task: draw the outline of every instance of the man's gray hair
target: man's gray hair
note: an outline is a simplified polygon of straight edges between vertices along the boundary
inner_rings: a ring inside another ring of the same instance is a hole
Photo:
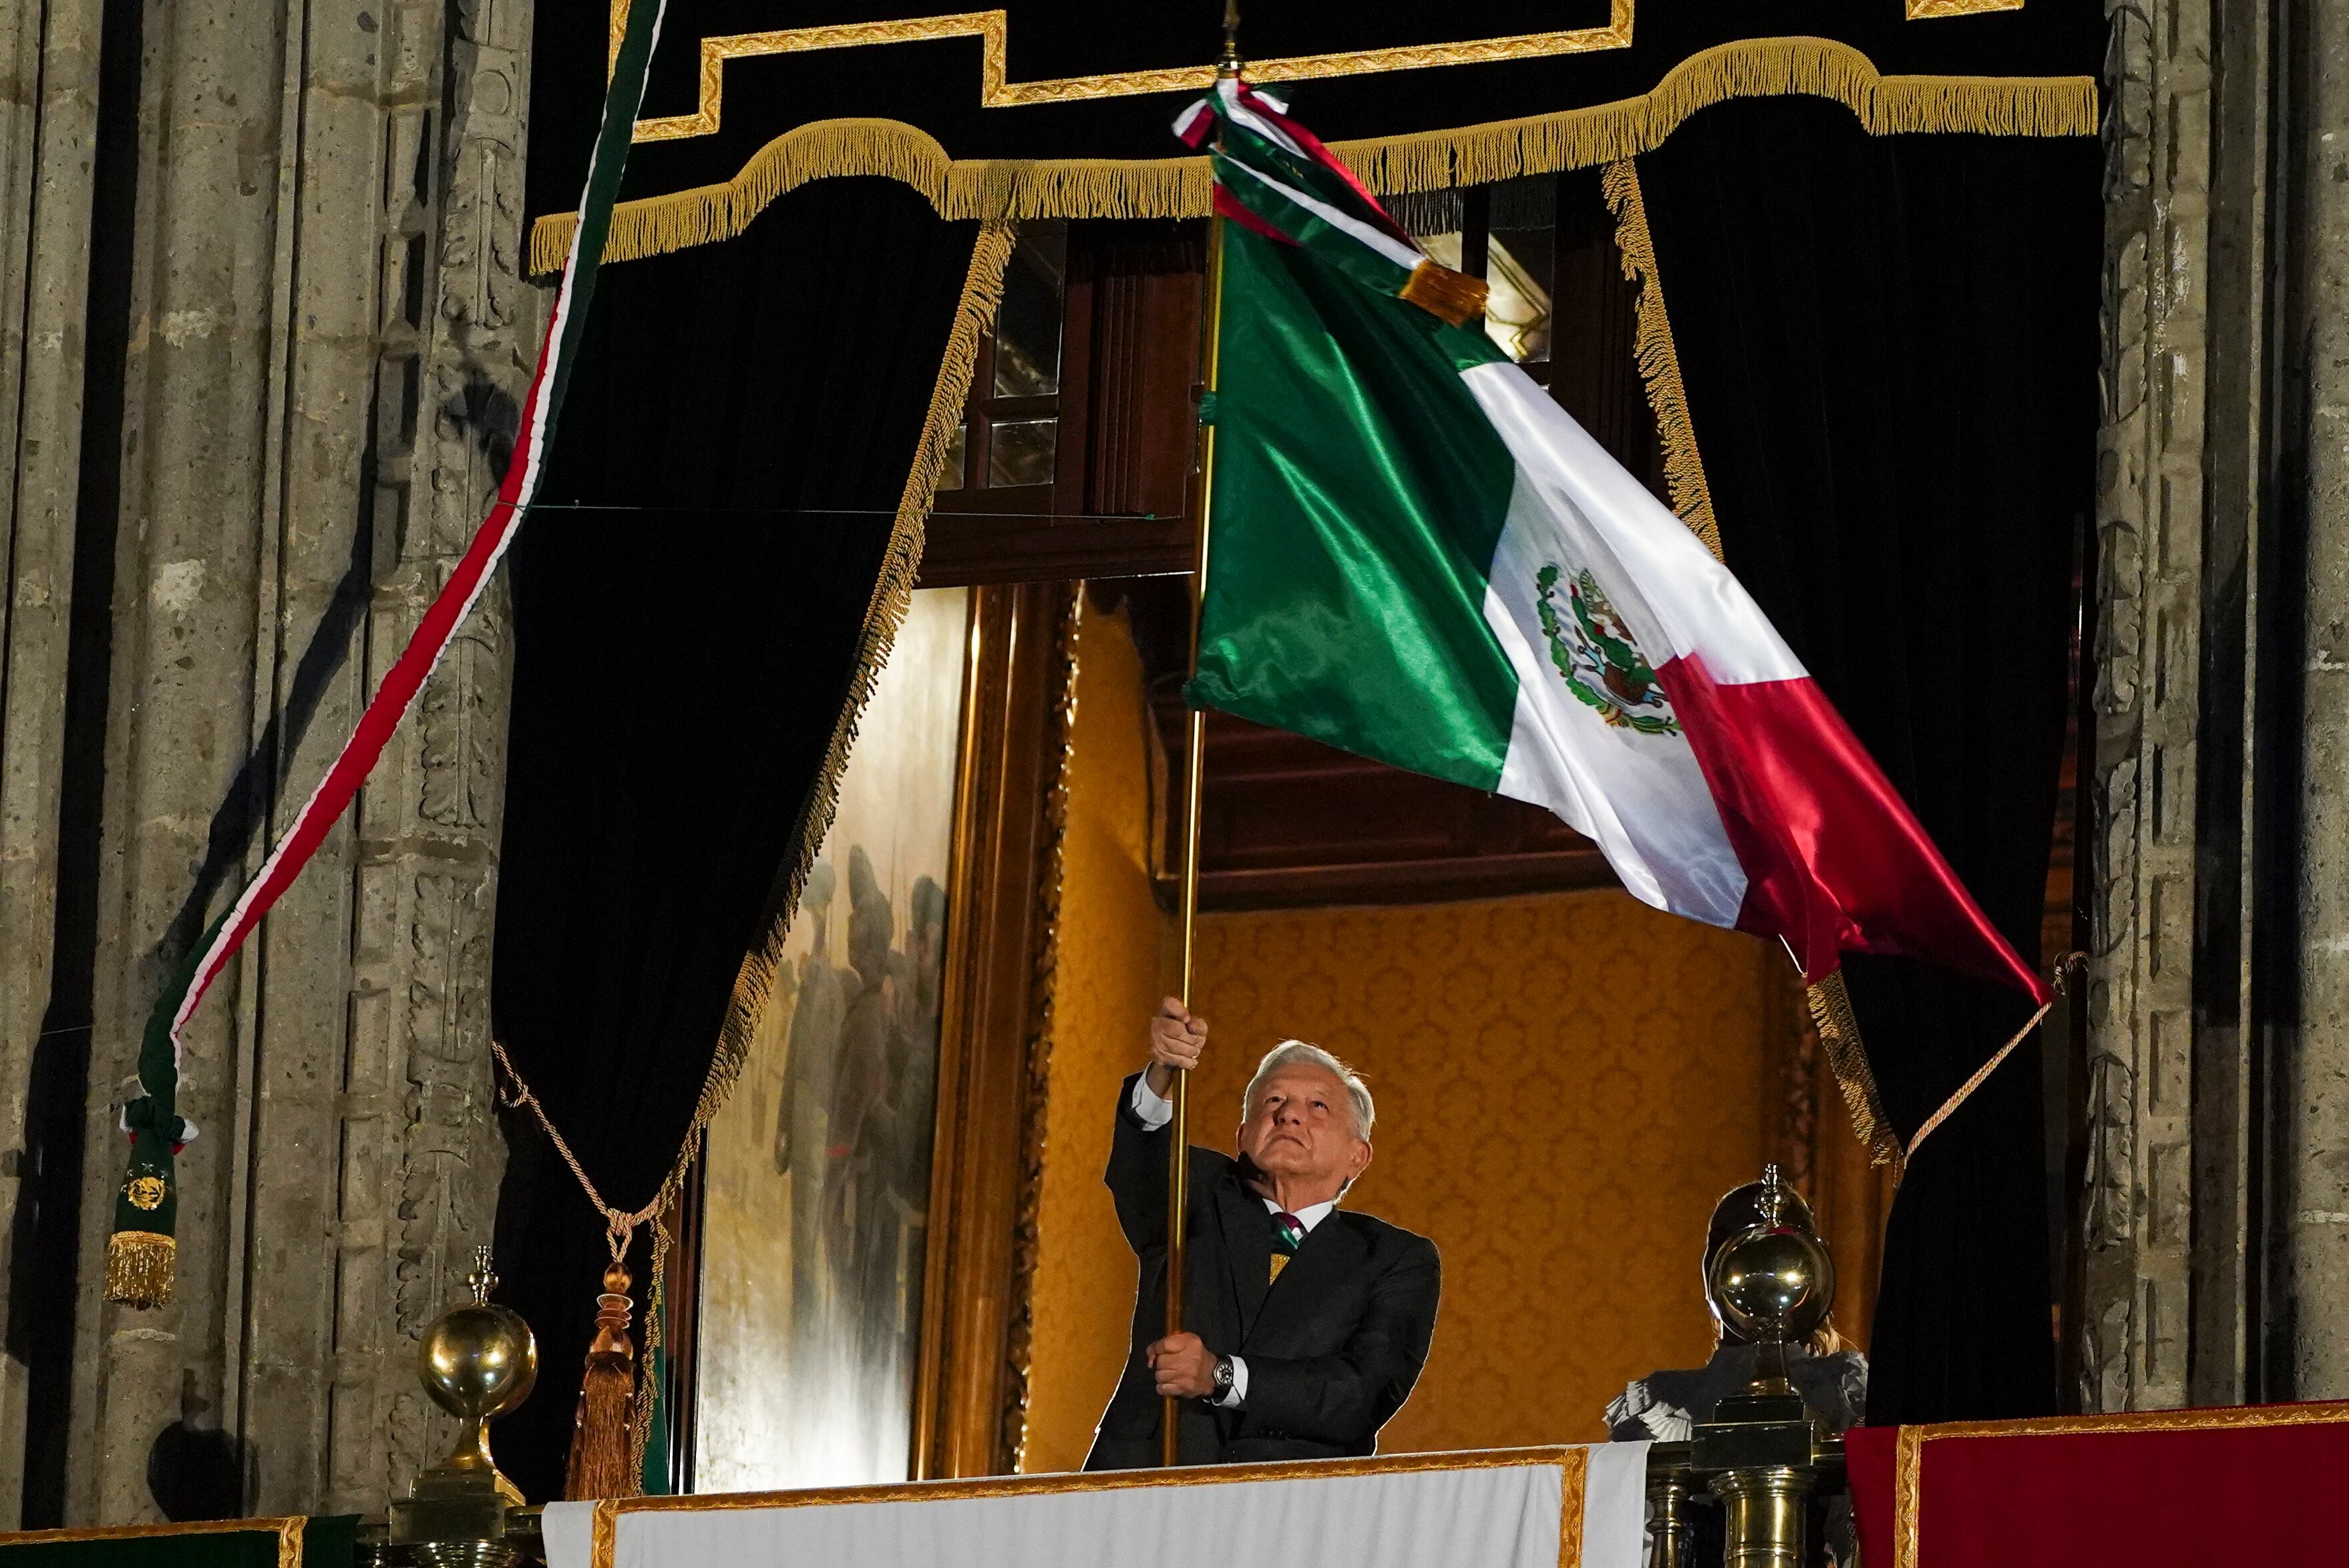
[[[1281,1068],[1301,1064],[1328,1071],[1340,1082],[1351,1100],[1358,1136],[1366,1141],[1370,1140],[1376,1118],[1372,1096],[1363,1078],[1345,1062],[1318,1046],[1292,1038],[1277,1046],[1264,1057],[1244,1092],[1243,1119],[1252,1113],[1257,1092],[1263,1080]]]

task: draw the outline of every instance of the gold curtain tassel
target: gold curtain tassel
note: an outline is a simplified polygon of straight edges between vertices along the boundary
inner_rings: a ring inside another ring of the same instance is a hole
[[[1484,313],[1490,290],[1487,282],[1424,260],[1410,274],[1398,297],[1432,313],[1453,326],[1460,326]]]
[[[176,1253],[175,1238],[150,1232],[126,1231],[113,1233],[109,1239],[104,1289],[105,1299],[142,1308],[154,1308],[167,1305],[173,1299]]]
[[[566,1473],[565,1498],[574,1501],[638,1496],[642,1479],[630,1473],[636,1352],[626,1332],[631,1314],[629,1273],[616,1261],[604,1274],[605,1291],[598,1295],[597,1331],[588,1353]]]

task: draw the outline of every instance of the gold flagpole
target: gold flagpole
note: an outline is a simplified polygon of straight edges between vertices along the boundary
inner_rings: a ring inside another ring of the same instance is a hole
[[[1185,761],[1185,822],[1181,887],[1181,954],[1180,999],[1187,1009],[1193,994],[1204,757],[1204,710],[1195,707],[1189,712]],[[1164,1332],[1169,1337],[1182,1331],[1188,1191],[1187,1071],[1177,1070],[1173,1083]],[[1197,537],[1193,580],[1190,674],[1195,678],[1201,614],[1209,556],[1216,430],[1211,413],[1202,423]],[[1205,390],[1211,399],[1219,382],[1224,219],[1211,216],[1206,278],[1208,318],[1205,356]],[[1237,46],[1237,0],[1225,0],[1223,56],[1218,66],[1218,78],[1237,77],[1242,67]],[[1180,1399],[1169,1396],[1162,1403],[1162,1463],[1172,1467],[1179,1462]]]

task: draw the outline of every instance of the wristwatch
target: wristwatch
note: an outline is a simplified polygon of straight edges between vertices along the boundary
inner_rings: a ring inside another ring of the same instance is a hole
[[[1229,1393],[1234,1385],[1235,1376],[1233,1362],[1229,1357],[1218,1357],[1213,1376],[1211,1391],[1204,1397],[1204,1401],[1211,1406],[1218,1405]]]

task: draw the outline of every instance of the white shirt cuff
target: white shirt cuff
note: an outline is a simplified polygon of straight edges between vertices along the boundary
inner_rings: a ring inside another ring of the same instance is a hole
[[[1246,1398],[1248,1379],[1247,1367],[1244,1359],[1237,1356],[1227,1357],[1233,1371],[1233,1380],[1230,1388],[1216,1403],[1219,1408],[1238,1408]]]
[[[1137,1077],[1130,1102],[1130,1109],[1147,1130],[1154,1130],[1166,1125],[1172,1120],[1173,1104],[1151,1089],[1146,1072]]]

